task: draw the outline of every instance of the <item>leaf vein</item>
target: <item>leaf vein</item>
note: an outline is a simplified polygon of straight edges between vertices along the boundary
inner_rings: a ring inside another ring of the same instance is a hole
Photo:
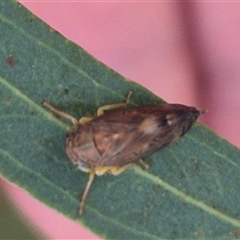
[[[203,202],[195,199],[194,198],[175,188],[169,184],[158,177],[152,175],[143,170],[138,167],[134,165],[131,169],[137,173],[138,174],[152,181],[161,186],[166,190],[177,196],[183,200],[199,208],[220,219],[233,225],[237,227],[240,227],[240,221],[232,218],[221,212],[209,206]]]

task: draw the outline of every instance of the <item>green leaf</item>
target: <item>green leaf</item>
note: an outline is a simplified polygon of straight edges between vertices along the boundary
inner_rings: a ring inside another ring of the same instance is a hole
[[[46,239],[46,237],[44,236],[31,226],[29,224],[23,217],[16,213],[16,211],[12,205],[10,203],[11,201],[5,196],[4,192],[0,190],[0,239],[29,239],[33,240],[36,239]]]
[[[55,116],[41,105],[42,99],[47,99],[51,104],[77,118],[88,115],[94,115],[98,107],[107,104],[118,103],[124,101],[130,88],[135,90],[130,105],[156,104],[163,101],[135,83],[126,80],[121,76],[93,58],[82,49],[64,38],[34,16],[19,4],[12,1],[0,1],[0,57],[0,102],[1,121],[0,136],[0,171],[2,176],[25,189],[36,198],[72,219],[80,222],[92,231],[107,239],[187,239],[219,238],[230,239],[238,236],[240,229],[239,179],[240,165],[240,151],[202,125],[196,123],[186,135],[170,146],[144,159],[151,167],[146,171],[138,165],[134,165],[118,176],[105,175],[95,179],[88,197],[83,216],[77,216],[79,199],[89,176],[75,169],[67,158],[64,148],[65,136],[71,124],[69,121]]]

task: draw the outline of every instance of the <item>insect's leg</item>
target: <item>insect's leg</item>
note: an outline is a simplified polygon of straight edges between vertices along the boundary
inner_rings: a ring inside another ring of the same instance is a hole
[[[130,165],[131,164],[126,164],[128,165],[125,165],[121,167],[119,167],[113,166],[109,168],[110,173],[114,175],[118,175],[128,168]]]
[[[94,118],[88,117],[82,117],[79,121],[80,124],[83,124],[88,122],[92,120]]]
[[[107,172],[108,172],[111,167],[107,166],[98,166],[100,167],[95,167],[95,174],[99,176],[101,176]]]
[[[141,163],[145,168],[146,169],[150,168],[148,167],[150,166],[141,159],[139,161],[140,165]]]
[[[53,112],[57,115],[62,116],[60,117],[64,117],[68,119],[75,125],[79,124],[78,123],[78,120],[73,117],[70,115],[57,109],[52,106],[45,100],[42,103],[42,104]]]
[[[130,100],[131,96],[133,93],[134,92],[130,90],[127,97],[126,101],[123,103],[115,104],[107,105],[100,107],[97,111],[97,116],[99,116],[103,114],[105,112],[103,111],[110,110],[118,108],[126,108],[126,107]]]
[[[81,200],[79,209],[78,213],[81,215],[83,212],[85,201],[87,197],[87,195],[89,191],[91,185],[93,181],[95,174],[95,170],[93,169],[94,170],[90,170],[89,177],[89,179],[83,193]]]

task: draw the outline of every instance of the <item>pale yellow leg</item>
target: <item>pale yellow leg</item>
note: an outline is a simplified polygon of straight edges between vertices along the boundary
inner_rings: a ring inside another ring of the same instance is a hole
[[[146,169],[150,168],[148,167],[150,166],[141,159],[139,161],[140,165],[141,163],[145,168]]]
[[[87,195],[89,191],[91,185],[93,181],[95,174],[95,170],[90,170],[89,177],[89,179],[83,193],[80,203],[80,205],[78,213],[81,215],[83,212],[85,201],[87,197]]]
[[[101,176],[110,170],[111,167],[107,166],[97,166],[99,167],[95,167],[95,174],[99,176]]]
[[[59,110],[53,107],[45,100],[41,103],[46,107],[49,108],[51,111],[55,113],[55,114],[68,119],[75,125],[77,125],[79,123],[77,119],[76,119],[70,115]]]
[[[95,174],[99,176],[100,176],[106,173],[107,172],[108,172],[114,175],[118,175],[124,171],[127,167],[129,167],[130,164],[125,165],[120,167],[116,166],[103,166],[95,167]]]
[[[114,175],[119,175],[120,174],[130,166],[130,164],[129,164],[119,167],[114,166],[109,168],[110,173]]]
[[[90,170],[89,175],[89,179],[83,193],[80,203],[80,205],[78,213],[81,215],[83,212],[84,206],[87,196],[88,193],[91,185],[93,181],[95,174],[100,175],[102,175],[108,171],[112,174],[114,175],[118,175],[123,172],[126,168],[130,166],[130,164],[128,164],[121,167],[112,167],[106,166],[98,167],[94,169]]]
[[[89,122],[94,118],[91,117],[82,117],[79,121],[80,124],[83,124]]]
[[[133,93],[133,91],[129,91],[127,98],[125,102],[126,103],[122,103],[116,104],[107,105],[100,107],[97,111],[97,116],[99,116],[105,113],[104,112],[104,111],[109,110],[115,109],[118,108],[126,108],[126,107],[130,100],[131,96]]]
[[[94,118],[86,117],[82,117],[79,121],[75,118],[68,114],[57,109],[52,106],[45,100],[42,103],[42,104],[53,112],[57,115],[58,115],[65,118],[69,119],[74,125],[78,125],[78,123],[79,123],[83,124],[88,122],[92,120]],[[133,91],[129,91],[127,98],[125,102],[126,103],[121,103],[117,104],[107,105],[100,107],[97,111],[97,116],[103,115],[104,111],[119,108],[125,108],[129,102],[130,100],[131,95],[133,94]]]

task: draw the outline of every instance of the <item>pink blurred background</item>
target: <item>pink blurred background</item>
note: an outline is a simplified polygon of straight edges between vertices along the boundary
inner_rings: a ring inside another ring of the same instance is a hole
[[[200,120],[232,143],[240,147],[239,117],[240,119],[240,91],[240,2],[232,2],[153,2],[81,2],[75,1],[55,2],[46,0],[41,2],[31,1],[19,1],[36,15],[66,37],[79,45],[98,59],[124,76],[144,86],[154,93],[167,101],[192,105],[202,109],[209,109],[207,113]],[[100,239],[76,223],[51,210],[30,197],[24,191],[1,180],[0,185],[8,192],[15,203],[29,220],[33,224],[51,239]]]

